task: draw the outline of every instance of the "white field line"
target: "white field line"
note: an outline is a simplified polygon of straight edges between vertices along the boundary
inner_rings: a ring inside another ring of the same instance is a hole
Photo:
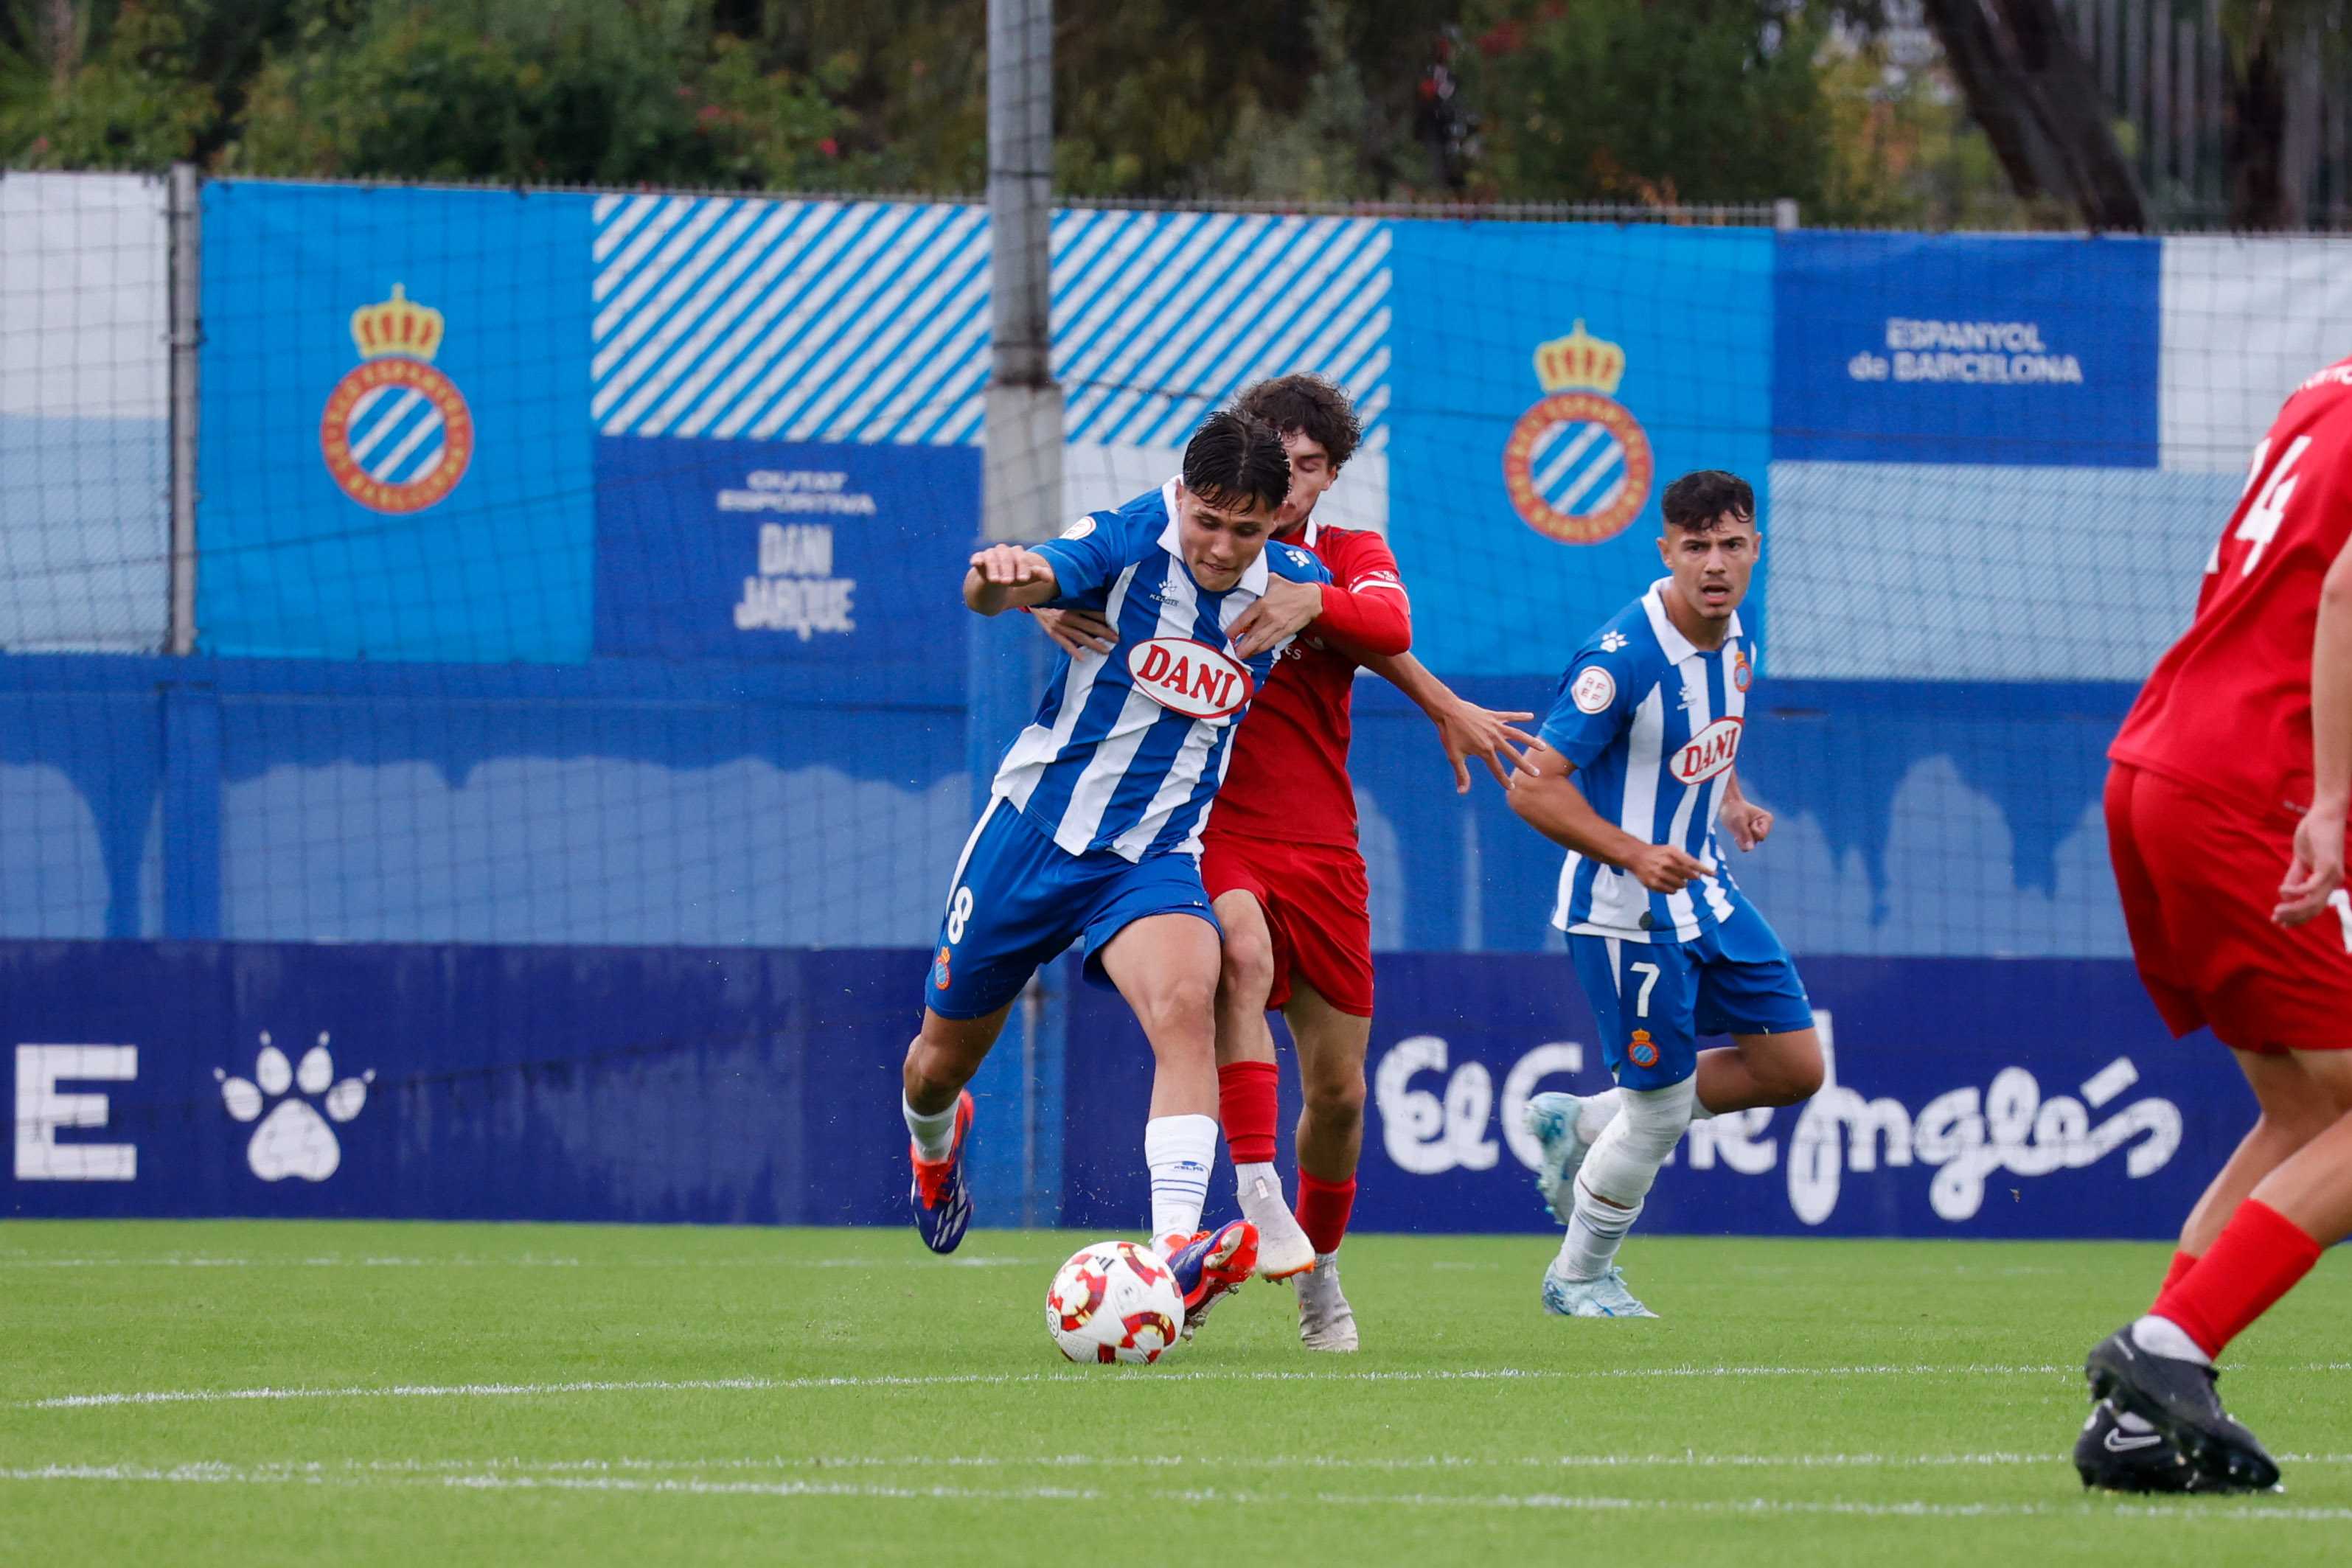
[[[534,1475],[919,1469],[1192,1470],[1225,1468],[1389,1473],[1428,1471],[1722,1469],[1791,1469],[2055,1468],[2068,1461],[2057,1451],[1898,1454],[1846,1453],[1718,1454],[1686,1451],[1675,1454],[1355,1457],[1312,1454],[1243,1454],[1227,1458],[1175,1455],[821,1455],[666,1458],[641,1457],[531,1459],[516,1457],[287,1461],[241,1465],[222,1461],[190,1461],[159,1471],[140,1467],[140,1473],[191,1479],[355,1480],[371,1477],[432,1477],[461,1472]],[[16,1479],[121,1479],[119,1467],[53,1465],[10,1472]],[[2281,1463],[2326,1468],[2352,1466],[2352,1454],[2281,1453]]]
[[[1763,1499],[1726,1500],[1653,1499],[1556,1494],[1314,1493],[1307,1496],[1211,1488],[1153,1494],[1160,1501],[1265,1505],[1502,1511],[1682,1513],[1745,1516],[1838,1516],[1909,1519],[1979,1519],[2022,1517],[2117,1517],[2165,1521],[2352,1523],[2352,1509],[2251,1503],[2214,1506],[2199,1500],[2170,1506],[2085,1500],[2046,1503]],[[909,1486],[841,1481],[740,1480],[604,1475],[518,1474],[480,1468],[435,1477],[332,1471],[315,1466],[240,1467],[195,1463],[170,1468],[68,1465],[0,1470],[0,1481],[79,1481],[285,1485],[289,1482],[343,1486],[432,1484],[474,1491],[545,1490],[688,1496],[910,1500],[1087,1501],[1102,1497],[1093,1489],[1060,1487],[971,1488],[934,1484]]]
[[[118,1392],[64,1396],[16,1403],[16,1409],[70,1409],[131,1406],[324,1399],[527,1397],[609,1393],[734,1392],[791,1392],[848,1388],[913,1388],[1043,1385],[1096,1387],[1141,1386],[1171,1381],[1228,1383],[1276,1382],[1361,1383],[1636,1380],[1754,1377],[1825,1378],[2078,1375],[2079,1367],[2061,1364],[1916,1364],[1818,1366],[1728,1365],[1642,1368],[1526,1369],[1522,1368],[1327,1372],[1236,1369],[1211,1371],[1155,1370],[1102,1378],[1076,1369],[1055,1373],[840,1375],[830,1376],[370,1385]],[[2352,1372],[2352,1361],[2278,1365],[2264,1371]]]
[[[589,1264],[575,1257],[414,1257],[383,1256],[346,1257],[331,1255],[302,1258],[265,1258],[185,1256],[130,1257],[0,1258],[0,1269],[158,1268],[568,1268],[610,1266],[628,1268],[688,1269],[746,1268],[782,1270],[836,1270],[947,1267],[984,1268],[1016,1266],[1052,1267],[1059,1258],[992,1257],[978,1256],[949,1259],[944,1265],[933,1258],[909,1259],[834,1258],[811,1260],[746,1258],[700,1260],[688,1257],[620,1259],[607,1265]]]
[[[1100,1495],[1089,1490],[1055,1487],[994,1489],[808,1481],[706,1480],[697,1477],[642,1479],[613,1476],[516,1475],[478,1471],[434,1478],[370,1476],[363,1473],[338,1474],[311,1466],[245,1468],[196,1463],[167,1469],[113,1465],[56,1465],[27,1469],[0,1469],[0,1481],[84,1481],[153,1483],[362,1486],[367,1484],[429,1484],[486,1491],[537,1490],[809,1498],[843,1498],[917,1500],[1093,1500]]]
[[[2297,1507],[2269,1504],[2245,1504],[2219,1509],[2099,1503],[2088,1500],[2059,1503],[1945,1503],[1918,1500],[1864,1501],[1848,1500],[1633,1499],[1538,1494],[1509,1494],[1478,1497],[1439,1494],[1318,1494],[1311,1499],[1253,1498],[1252,1501],[1309,1501],[1328,1506],[1682,1512],[1751,1516],[1854,1516],[1874,1518],[1967,1518],[2122,1516],[2163,1521],[2169,1524],[2210,1521],[2232,1522],[2352,1522],[2352,1508]],[[1240,1494],[1179,1494],[1185,1500],[1241,1500]]]

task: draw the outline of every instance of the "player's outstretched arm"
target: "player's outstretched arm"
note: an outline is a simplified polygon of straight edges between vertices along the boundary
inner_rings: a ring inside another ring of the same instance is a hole
[[[1461,698],[1408,653],[1402,652],[1390,655],[1367,657],[1363,665],[1384,678],[1414,701],[1437,727],[1440,743],[1454,773],[1457,793],[1467,793],[1472,782],[1466,759],[1475,757],[1484,762],[1499,786],[1511,787],[1510,770],[1521,765],[1519,747],[1535,746],[1535,737],[1513,726],[1534,717],[1530,712],[1489,710]]]
[[[1628,872],[1653,892],[1673,894],[1706,871],[1699,861],[1678,848],[1646,843],[1601,818],[1570,779],[1575,766],[1553,747],[1538,740],[1529,747],[1509,784],[1509,803],[1517,815],[1554,842]]]
[[[1007,609],[1044,603],[1060,595],[1054,563],[1039,553],[1011,544],[997,544],[972,554],[963,586],[963,598],[969,609],[991,617]]]
[[[1295,581],[1277,577],[1269,581],[1263,595],[1234,621],[1227,632],[1236,656],[1247,660],[1289,640],[1323,613],[1325,587],[1318,583]]]
[[[2312,665],[2314,796],[2294,833],[2293,861],[2280,887],[2273,919],[2288,927],[2306,922],[2324,910],[2344,883],[2344,855],[2347,807],[2352,804],[2352,541],[2348,541],[2331,565],[2322,586]]]
[[[1109,653],[1117,645],[1117,631],[1103,615],[1077,609],[1058,610],[1037,607],[1030,612],[1045,634],[1064,653],[1075,658],[1085,653]]]

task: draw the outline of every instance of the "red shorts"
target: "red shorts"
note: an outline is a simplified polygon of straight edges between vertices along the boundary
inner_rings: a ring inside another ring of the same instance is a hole
[[[2232,1049],[2260,1053],[2352,1048],[2352,908],[2342,902],[2300,927],[2280,928],[2269,917],[2292,856],[2293,820],[2282,814],[2269,818],[2204,797],[2168,777],[2125,764],[2114,764],[2107,778],[2105,803],[2108,843],[2137,969],[2152,999],[2177,1037],[2205,1025]]]
[[[1296,974],[1339,1012],[1369,1019],[1374,1010],[1368,883],[1362,855],[1351,846],[1299,844],[1212,832],[1205,840],[1201,873],[1212,903],[1227,891],[1251,893],[1264,910],[1272,937],[1275,976],[1267,1004],[1278,1009],[1290,999]]]

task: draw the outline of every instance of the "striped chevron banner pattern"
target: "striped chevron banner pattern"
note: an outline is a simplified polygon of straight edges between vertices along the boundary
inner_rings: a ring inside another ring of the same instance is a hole
[[[1554,510],[1574,517],[1605,512],[1622,495],[1626,479],[1624,445],[1606,425],[1589,422],[1572,422],[1557,424],[1538,440],[1529,455],[1534,486]]]
[[[989,222],[975,206],[610,195],[594,206],[593,416],[603,434],[954,444],[979,441],[988,366]],[[1075,210],[1057,214],[1053,234],[1054,362],[1066,392],[1070,442],[1108,446],[1176,446],[1202,414],[1251,381],[1294,370],[1318,371],[1349,390],[1366,423],[1368,451],[1386,446],[1391,228],[1384,220]]]

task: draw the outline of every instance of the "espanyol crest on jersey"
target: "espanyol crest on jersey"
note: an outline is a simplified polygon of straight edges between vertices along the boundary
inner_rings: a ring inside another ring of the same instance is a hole
[[[1736,613],[1720,649],[1700,650],[1682,635],[1665,613],[1663,579],[1579,649],[1564,674],[1540,737],[1576,766],[1575,783],[1600,815],[1646,843],[1680,846],[1710,870],[1674,895],[1653,894],[1630,873],[1570,851],[1562,870],[1552,923],[1565,932],[1643,941],[1690,941],[1730,917],[1742,898],[1719,852],[1714,825],[1739,751],[1756,652]]]
[[[1174,479],[1161,489],[1074,523],[1061,538],[1034,548],[1053,563],[1061,592],[1052,607],[1093,610],[1117,628],[1118,644],[1108,655],[1087,651],[1059,663],[1033,723],[1014,740],[997,770],[992,788],[1070,854],[1107,850],[1131,861],[1170,852],[1200,853],[1200,833],[1229,762],[1232,732],[1287,641],[1244,662],[1234,653],[1228,630],[1277,577],[1313,584],[1331,580],[1323,564],[1303,549],[1270,542],[1236,587],[1221,594],[1202,591],[1181,558]]]

